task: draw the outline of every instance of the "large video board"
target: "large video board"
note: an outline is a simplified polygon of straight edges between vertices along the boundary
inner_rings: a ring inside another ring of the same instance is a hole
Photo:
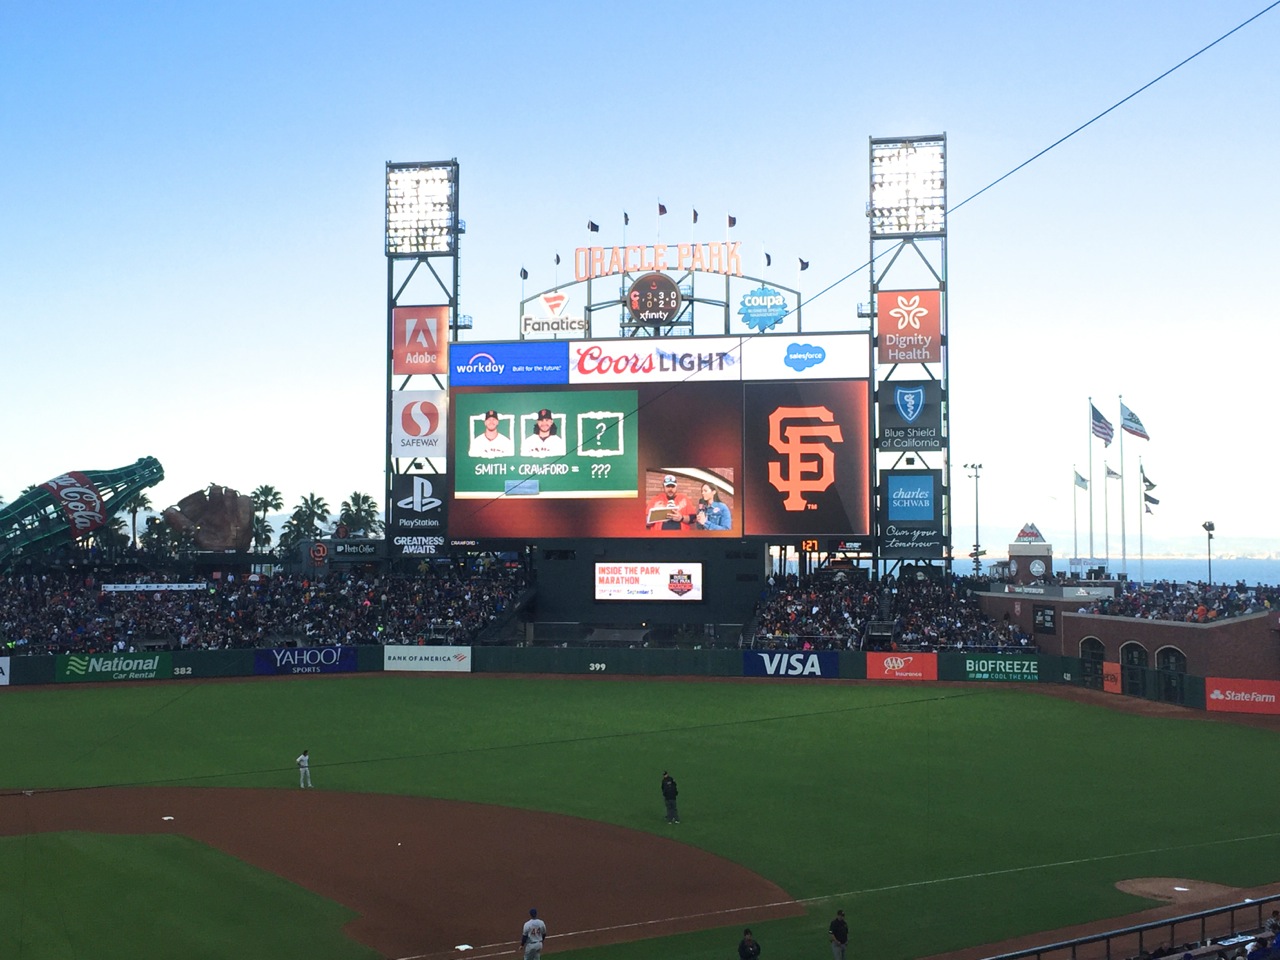
[[[454,344],[451,351],[448,446],[452,494],[447,513],[450,539],[543,538],[725,537],[802,535],[869,536],[871,529],[869,345],[865,333],[775,336]]]

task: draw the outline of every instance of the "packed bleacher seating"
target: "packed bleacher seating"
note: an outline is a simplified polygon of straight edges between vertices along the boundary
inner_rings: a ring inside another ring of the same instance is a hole
[[[470,644],[480,630],[510,611],[524,587],[524,571],[495,564],[486,570],[461,573],[452,568],[426,568],[417,575],[367,574],[334,574],[322,579],[300,575],[251,575],[192,583],[154,576],[114,577],[61,572],[31,573],[0,577],[0,649],[17,654],[130,651],[142,649],[212,649],[293,645],[397,643]],[[130,580],[155,585],[154,590],[118,589]]]
[[[1274,609],[1280,604],[1280,588],[1260,585],[1249,587],[1242,583],[1232,585],[1159,581],[1152,584],[1125,583],[1115,597],[1095,599],[1082,606],[1078,612],[1143,619],[1203,623]]]
[[[757,605],[753,646],[793,649],[940,650],[946,649],[1001,652],[1026,651],[1032,639],[1009,621],[994,620],[982,612],[978,600],[970,593],[976,582],[952,576],[939,579],[888,578],[875,585],[857,570],[833,572],[825,571],[802,578],[793,575],[770,578],[769,587]],[[872,630],[872,624],[892,623],[892,630],[884,634]]]

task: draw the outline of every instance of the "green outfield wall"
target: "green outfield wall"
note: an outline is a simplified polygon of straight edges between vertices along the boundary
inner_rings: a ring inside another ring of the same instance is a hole
[[[1082,686],[1205,710],[1206,678],[1130,665],[1107,664],[1075,657],[1038,653],[1014,654],[833,651],[603,647],[433,647],[364,645],[344,647],[245,649],[209,651],[157,651],[0,658],[0,676],[13,686],[93,682],[144,682],[262,676],[395,671],[565,675],[734,678],[755,677],[819,682],[832,679],[900,682],[1050,683]]]

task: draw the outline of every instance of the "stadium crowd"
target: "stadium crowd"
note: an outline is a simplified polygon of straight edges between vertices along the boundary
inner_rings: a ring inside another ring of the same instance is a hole
[[[128,652],[144,648],[201,650],[259,646],[395,643],[466,644],[511,607],[525,587],[523,571],[495,564],[485,571],[462,573],[452,568],[429,568],[420,575],[336,574],[323,578],[293,575],[231,577],[192,584],[151,576],[132,577],[134,583],[152,584],[151,589],[121,589],[131,578],[50,572],[0,576],[0,649],[9,654]]]
[[[995,620],[983,613],[977,599],[970,594],[975,581],[954,577],[941,579],[887,578],[879,584],[871,584],[863,573],[856,571],[818,574],[802,578],[792,575],[770,578],[770,585],[756,610],[755,646],[795,649],[942,650],[1024,651],[1031,643],[1031,638],[1008,620]],[[891,633],[872,632],[871,625],[892,623]]]
[[[1275,609],[1280,605],[1280,587],[1258,585],[1251,588],[1242,583],[1231,585],[1210,585],[1203,583],[1178,584],[1162,581],[1149,585],[1140,585],[1130,582],[1114,597],[1097,599],[1080,607],[1078,612],[1143,619],[1203,623]]]

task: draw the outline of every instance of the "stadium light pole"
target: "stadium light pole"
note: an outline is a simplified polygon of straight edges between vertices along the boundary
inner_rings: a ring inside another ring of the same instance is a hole
[[[1202,524],[1202,528],[1206,531],[1207,538],[1208,581],[1210,588],[1213,584],[1212,571],[1212,558],[1211,554],[1212,548],[1212,541],[1214,537],[1215,525],[1212,521],[1207,521]]]
[[[969,475],[974,481],[975,503],[975,538],[972,556],[975,578],[981,575],[981,559],[979,513],[979,486],[980,474],[983,464],[979,463],[965,463],[964,468],[972,471]]]

